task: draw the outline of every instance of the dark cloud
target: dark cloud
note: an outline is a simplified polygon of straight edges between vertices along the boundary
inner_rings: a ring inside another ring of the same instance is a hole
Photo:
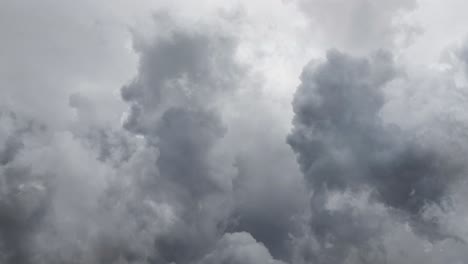
[[[359,192],[369,188],[374,198],[393,210],[408,216],[413,231],[431,239],[442,239],[450,236],[440,232],[437,224],[429,222],[423,216],[426,206],[433,205],[443,206],[449,187],[463,172],[463,167],[435,149],[430,148],[411,140],[395,127],[384,124],[379,115],[380,110],[384,103],[382,88],[397,75],[391,55],[384,52],[378,52],[368,59],[354,58],[336,51],[329,51],[325,63],[307,66],[301,77],[302,83],[296,93],[293,105],[295,114],[292,131],[288,138],[288,142],[295,151],[303,174],[313,190],[311,205],[311,229],[319,243],[323,246],[329,243],[333,249],[329,254],[326,249],[318,252],[319,263],[342,263],[349,253],[350,248],[360,245],[368,245],[370,240],[376,237],[376,233],[367,222],[370,218],[344,210],[333,212],[326,208],[329,192]]]
[[[126,48],[127,35],[113,26],[130,18],[117,18],[120,6],[110,9],[98,1],[60,4],[54,0],[48,0],[40,4],[10,1],[0,4],[0,26],[5,32],[1,52],[9,63],[0,63],[1,108],[0,115],[0,264],[216,264],[242,264],[436,263],[466,261],[463,224],[468,211],[464,206],[466,188],[459,179],[465,172],[462,155],[433,134],[423,138],[387,122],[382,111],[388,99],[384,89],[401,85],[403,72],[390,53],[379,51],[366,58],[353,57],[335,50],[329,51],[323,62],[313,61],[304,68],[293,103],[293,112],[275,95],[285,83],[295,83],[278,71],[303,66],[295,59],[287,58],[290,37],[302,30],[302,16],[286,26],[293,35],[280,33],[283,21],[257,26],[257,16],[264,14],[253,8],[209,12],[209,18],[177,11],[159,11],[153,18],[155,36],[149,36],[138,29],[132,29],[134,55]],[[325,40],[351,53],[365,53],[378,47],[393,47],[394,36],[399,33],[394,18],[415,6],[415,1],[314,1],[297,1],[305,13],[321,28]],[[133,74],[134,61],[137,65],[135,76],[122,87],[125,72]],[[283,19],[282,5],[273,3],[278,10],[273,16]],[[462,47],[456,54],[464,63],[467,52]],[[267,65],[285,60],[285,67]],[[120,94],[109,96],[118,83]],[[278,89],[267,87],[278,80]],[[262,78],[278,75],[269,82]]]
[[[2,201],[0,207],[0,224],[1,228],[0,230],[2,242],[4,259],[5,263],[17,263],[21,264],[32,263],[30,244],[31,246],[33,236],[44,220],[44,216],[48,210],[49,199],[46,187],[38,180],[32,180],[28,169],[7,169],[2,172],[3,176],[7,182],[4,188],[8,188],[7,193],[2,194]]]
[[[156,202],[165,202],[174,209],[175,215],[174,225],[154,238],[154,247],[157,254],[156,259],[162,263],[188,263],[201,257],[223,233],[230,210],[230,203],[234,168],[231,160],[217,161],[215,150],[225,134],[225,127],[216,109],[219,96],[228,94],[237,86],[243,67],[235,60],[236,40],[231,36],[211,30],[186,30],[174,29],[165,36],[148,45],[143,43],[139,45],[140,61],[139,73],[132,83],[122,89],[122,98],[131,104],[130,112],[124,126],[127,130],[142,135],[150,148],[158,152],[155,162],[156,170],[142,178],[139,189],[143,196]]]
[[[16,127],[3,127],[2,140],[5,142],[2,142],[2,147],[0,151],[0,164],[5,165],[12,161],[23,146],[22,142],[19,135],[16,135],[18,132]],[[1,113],[2,122],[6,122],[11,121],[10,126],[14,126],[16,119],[15,115],[12,113],[6,112],[8,113]]]
[[[0,175],[1,188],[0,195],[0,258],[2,262],[23,264],[32,263],[30,246],[33,236],[41,224],[48,209],[49,199],[47,180],[43,175],[37,175],[29,166],[17,162],[17,157],[25,147],[23,141],[28,137],[40,132],[44,129],[32,121],[28,120],[9,111],[2,111],[0,114],[0,138],[3,142],[0,145],[1,152]]]
[[[187,202],[195,201],[200,197],[218,190],[221,191],[220,187],[215,183],[215,179],[210,176],[210,165],[206,163],[209,156],[209,152],[216,140],[223,136],[223,129],[217,118],[210,113],[188,111],[181,109],[174,109],[172,108],[165,112],[162,118],[160,127],[157,132],[158,140],[158,149],[160,153],[157,163],[160,173],[178,185],[182,185],[187,186]]]
[[[48,131],[46,142],[41,142],[38,154],[29,146],[24,151],[28,159],[32,154],[44,156],[45,165],[32,161],[32,170],[44,170],[50,173],[54,190],[40,189],[52,198],[47,200],[43,223],[38,221],[37,228],[28,232],[25,225],[18,228],[5,240],[5,247],[13,248],[24,263],[61,263],[75,259],[77,263],[192,263],[201,259],[217,245],[218,241],[233,223],[232,215],[243,215],[235,230],[250,231],[280,254],[289,231],[289,214],[296,211],[295,197],[277,209],[268,200],[270,190],[266,188],[257,193],[256,188],[249,190],[250,183],[256,177],[264,179],[274,170],[258,170],[252,161],[244,162],[244,174],[239,177],[234,157],[238,155],[232,144],[238,144],[225,138],[229,128],[223,120],[222,101],[234,94],[247,69],[236,60],[237,42],[233,36],[210,28],[184,29],[178,28],[174,20],[167,25],[175,24],[163,34],[148,42],[135,38],[140,63],[137,76],[122,91],[122,98],[129,104],[130,110],[124,124],[125,131],[119,131],[100,118],[99,106],[86,96],[77,93],[70,95],[69,104],[75,111],[75,120],[66,131]],[[259,258],[269,262],[272,257],[265,247],[246,234],[248,246],[259,247]],[[260,198],[264,200],[247,210],[242,209],[249,201],[234,204],[235,195],[249,194],[249,199]],[[5,144],[5,160],[9,162],[21,148],[21,144]],[[267,229],[259,230],[262,225],[283,229],[278,235],[270,236]],[[275,212],[252,222],[259,215],[254,208],[263,208],[266,212],[273,208]],[[280,189],[280,174],[276,173],[275,188]],[[282,135],[279,141],[283,151],[288,150]],[[264,161],[282,158],[272,153]],[[68,146],[70,154],[65,154],[60,145]],[[286,165],[295,167],[290,155]],[[5,261],[12,263],[20,261],[15,257]],[[25,237],[15,242],[14,237]],[[286,190],[281,196],[289,195]],[[291,204],[292,209],[284,210]],[[19,231],[27,231],[24,236]]]
[[[256,240],[263,243],[275,258],[286,260],[290,257],[290,249],[288,243],[290,235],[298,232],[298,221],[295,217],[302,212],[305,205],[306,196],[299,179],[298,170],[293,164],[292,155],[282,149],[277,142],[270,142],[269,138],[262,143],[262,139],[257,139],[257,145],[249,149],[249,153],[242,153],[235,164],[239,171],[238,175],[234,181],[235,200],[236,204],[233,216],[234,222],[230,229],[237,231],[249,232]]]

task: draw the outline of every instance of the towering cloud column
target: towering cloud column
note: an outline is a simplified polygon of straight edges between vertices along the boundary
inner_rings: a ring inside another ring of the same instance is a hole
[[[398,75],[390,54],[383,52],[377,52],[367,59],[357,58],[333,50],[328,52],[325,63],[310,63],[304,70],[301,77],[302,82],[296,93],[293,105],[295,114],[292,131],[288,138],[288,142],[297,154],[297,158],[304,176],[312,190],[310,228],[320,247],[313,255],[316,263],[342,263],[354,249],[370,252],[369,246],[377,238],[380,231],[379,224],[383,219],[375,212],[361,211],[351,206],[344,206],[335,210],[330,209],[334,196],[346,194],[356,196],[363,193],[368,193],[368,202],[384,206],[391,214],[400,215],[407,219],[414,232],[431,240],[445,238],[449,236],[440,231],[436,222],[424,217],[425,208],[432,205],[442,206],[449,187],[462,172],[462,167],[437,150],[410,140],[408,136],[397,128],[384,123],[378,114],[384,103],[382,88]]]

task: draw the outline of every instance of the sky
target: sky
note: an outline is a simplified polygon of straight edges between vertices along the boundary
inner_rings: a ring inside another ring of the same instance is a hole
[[[191,1],[171,0],[0,0],[0,264],[420,264],[468,264],[468,143],[468,59],[467,2],[462,0],[279,0]]]

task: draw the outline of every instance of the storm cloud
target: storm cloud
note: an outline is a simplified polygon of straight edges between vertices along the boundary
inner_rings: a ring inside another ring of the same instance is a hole
[[[440,230],[436,219],[424,217],[425,208],[435,205],[444,208],[449,202],[450,186],[457,182],[466,171],[464,165],[458,162],[449,155],[416,141],[393,125],[384,123],[379,113],[385,102],[382,91],[387,83],[399,76],[390,53],[380,51],[374,54],[368,59],[357,58],[332,50],[327,53],[326,61],[322,63],[312,63],[306,67],[301,76],[302,83],[297,90],[293,104],[295,114],[292,133],[288,137],[288,142],[296,152],[301,169],[312,190],[310,227],[322,249],[318,251],[317,263],[342,263],[348,256],[350,248],[373,243],[379,232],[378,225],[370,223],[375,216],[364,215],[348,206],[336,211],[327,208],[327,204],[333,193],[369,191],[371,200],[377,201],[403,217],[410,225],[415,233],[432,241],[449,238],[459,240],[456,236],[444,233]]]
[[[394,126],[385,126],[379,116],[379,111],[384,102],[380,88],[396,76],[390,54],[381,52],[374,55],[370,60],[353,58],[336,51],[330,51],[324,64],[317,65],[315,70],[307,68],[301,77],[303,81],[297,92],[294,103],[295,118],[293,131],[288,139],[289,144],[299,153],[298,158],[303,172],[312,186],[334,190],[354,189],[364,185],[376,191],[376,197],[389,206],[407,212],[412,215],[419,214],[426,203],[440,203],[448,186],[462,171],[461,164],[453,164],[448,157],[441,157],[442,154],[411,141]]]
[[[467,23],[456,10],[464,10],[456,0],[448,0],[444,6],[424,0],[378,1],[291,1],[243,0],[233,3],[205,0],[195,4],[182,1],[137,2],[124,0],[110,4],[105,1],[64,2],[49,0],[38,3],[8,0],[0,3],[0,57],[0,132],[0,264],[218,264],[251,264],[466,263],[468,230],[464,222],[468,218],[466,164],[468,152],[466,127],[467,51],[465,30],[452,25]],[[440,20],[432,15],[440,11]]]

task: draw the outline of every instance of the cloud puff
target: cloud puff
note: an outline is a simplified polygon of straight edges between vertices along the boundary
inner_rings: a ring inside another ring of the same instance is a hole
[[[148,130],[154,129],[154,124],[164,111],[171,107],[183,106],[189,109],[207,109],[216,105],[216,97],[221,93],[228,93],[235,88],[244,69],[236,60],[236,39],[231,35],[207,29],[205,33],[202,29],[194,30],[186,29],[181,31],[177,29],[169,32],[151,43],[136,43],[137,50],[140,54],[139,76],[134,81],[122,89],[122,96],[125,101],[129,102],[131,106],[129,115],[125,125],[127,129],[140,133],[150,134]]]
[[[302,171],[313,192],[311,203],[312,212],[310,223],[312,231],[320,244],[325,247],[329,242],[334,249],[329,257],[348,252],[348,248],[361,244],[367,244],[369,240],[377,237],[378,229],[373,230],[372,225],[366,223],[372,218],[345,208],[333,213],[325,207],[330,198],[330,192],[361,192],[370,188],[373,198],[387,207],[406,216],[415,233],[431,239],[440,239],[450,237],[439,230],[437,223],[424,217],[426,206],[435,205],[443,207],[451,186],[462,175],[464,167],[436,149],[419,144],[395,127],[385,124],[378,114],[384,103],[382,88],[398,75],[390,53],[379,52],[366,59],[355,58],[333,50],[328,53],[325,62],[306,66],[301,78],[302,82],[296,93],[293,105],[295,114],[292,131],[288,138],[288,142],[295,151]],[[337,263],[337,259],[325,257],[320,263]],[[344,247],[337,252],[335,247]]]
[[[213,264],[217,263],[234,264],[242,263],[245,264],[255,263],[262,264],[280,264],[285,262],[283,262],[273,259],[267,249],[262,244],[257,242],[249,233],[242,232],[240,233],[226,233],[217,243],[213,250],[202,259],[198,264]]]

